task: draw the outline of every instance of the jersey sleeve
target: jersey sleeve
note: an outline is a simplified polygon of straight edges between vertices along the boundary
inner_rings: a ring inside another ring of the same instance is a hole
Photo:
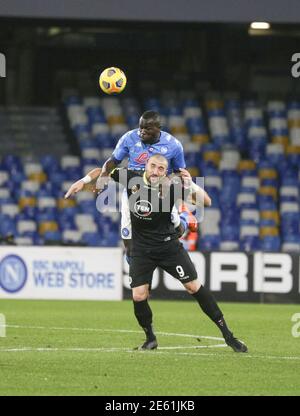
[[[138,175],[132,171],[131,171],[126,168],[116,168],[111,172],[110,177],[111,179],[127,188],[131,178]],[[140,177],[139,174],[138,177]]]
[[[126,187],[128,182],[128,174],[127,176],[128,170],[125,168],[116,168],[111,172],[110,176],[114,181],[121,184]]]
[[[180,168],[184,168],[186,167],[186,163],[185,163],[183,147],[181,143],[176,139],[176,148],[174,156],[171,160],[171,165],[172,169],[174,172],[178,172]]]
[[[125,133],[119,140],[113,152],[112,157],[116,160],[120,162],[127,156],[129,156],[129,149],[127,141],[129,136],[129,133]]]

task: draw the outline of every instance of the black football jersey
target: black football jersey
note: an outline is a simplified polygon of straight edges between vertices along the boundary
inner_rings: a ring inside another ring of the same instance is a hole
[[[178,199],[185,200],[190,191],[184,187],[180,177],[174,177],[170,180],[166,178],[165,183],[154,186],[149,184],[146,179],[145,172],[132,171],[125,168],[117,168],[111,174],[111,178],[115,181],[121,184],[126,188],[128,196],[132,229],[132,254],[144,252],[156,252],[163,251],[169,247],[169,243],[177,241],[180,235],[172,223],[171,212]]]

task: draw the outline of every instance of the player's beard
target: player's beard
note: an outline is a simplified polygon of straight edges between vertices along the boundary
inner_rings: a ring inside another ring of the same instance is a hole
[[[160,182],[160,180],[159,176],[155,175],[150,175],[148,179],[148,180],[152,186],[158,186]]]

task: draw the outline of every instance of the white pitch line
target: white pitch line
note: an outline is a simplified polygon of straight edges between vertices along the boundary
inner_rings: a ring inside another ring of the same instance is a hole
[[[252,355],[248,353],[239,353],[238,356],[244,358],[249,358],[266,360],[283,360],[298,361],[300,360],[300,356],[266,356]],[[229,356],[228,355],[212,353],[204,353],[184,352],[174,352],[170,353],[167,354],[171,354],[176,355],[197,356],[209,356],[222,358],[226,357],[229,358]],[[166,354],[165,352],[161,351],[157,351],[156,354]],[[237,354],[238,353],[233,353],[235,358]],[[150,351],[151,354],[154,351]]]
[[[51,347],[23,347],[19,348],[10,347],[6,348],[0,348],[0,352],[64,352],[62,351],[71,352],[141,352],[136,350],[131,347],[107,347],[109,348],[101,347],[92,348],[74,347],[65,348]],[[158,347],[158,350],[164,350],[187,349],[195,349],[227,347],[227,344],[215,344],[217,345],[203,346],[184,346]]]
[[[7,328],[28,329],[51,330],[56,330],[60,331],[64,330],[75,331],[85,331],[104,332],[127,333],[141,333],[141,331],[136,330],[114,329],[91,328],[64,327],[55,327],[33,326],[11,325],[6,325]],[[193,338],[199,338],[220,341],[224,341],[224,338],[208,336],[197,335],[177,333],[159,332],[156,331],[157,335],[168,336],[173,336]]]

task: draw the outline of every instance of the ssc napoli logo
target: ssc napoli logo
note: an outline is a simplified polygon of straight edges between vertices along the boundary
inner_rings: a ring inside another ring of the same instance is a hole
[[[168,148],[165,146],[161,146],[160,151],[162,154],[166,154],[168,152]]]
[[[124,237],[128,237],[129,233],[129,232],[128,228],[123,228],[122,231],[122,236]]]
[[[12,293],[18,292],[22,289],[26,282],[28,273],[27,268],[23,260],[19,256],[15,255],[9,255],[4,257],[0,263],[0,287],[7,292]]]

